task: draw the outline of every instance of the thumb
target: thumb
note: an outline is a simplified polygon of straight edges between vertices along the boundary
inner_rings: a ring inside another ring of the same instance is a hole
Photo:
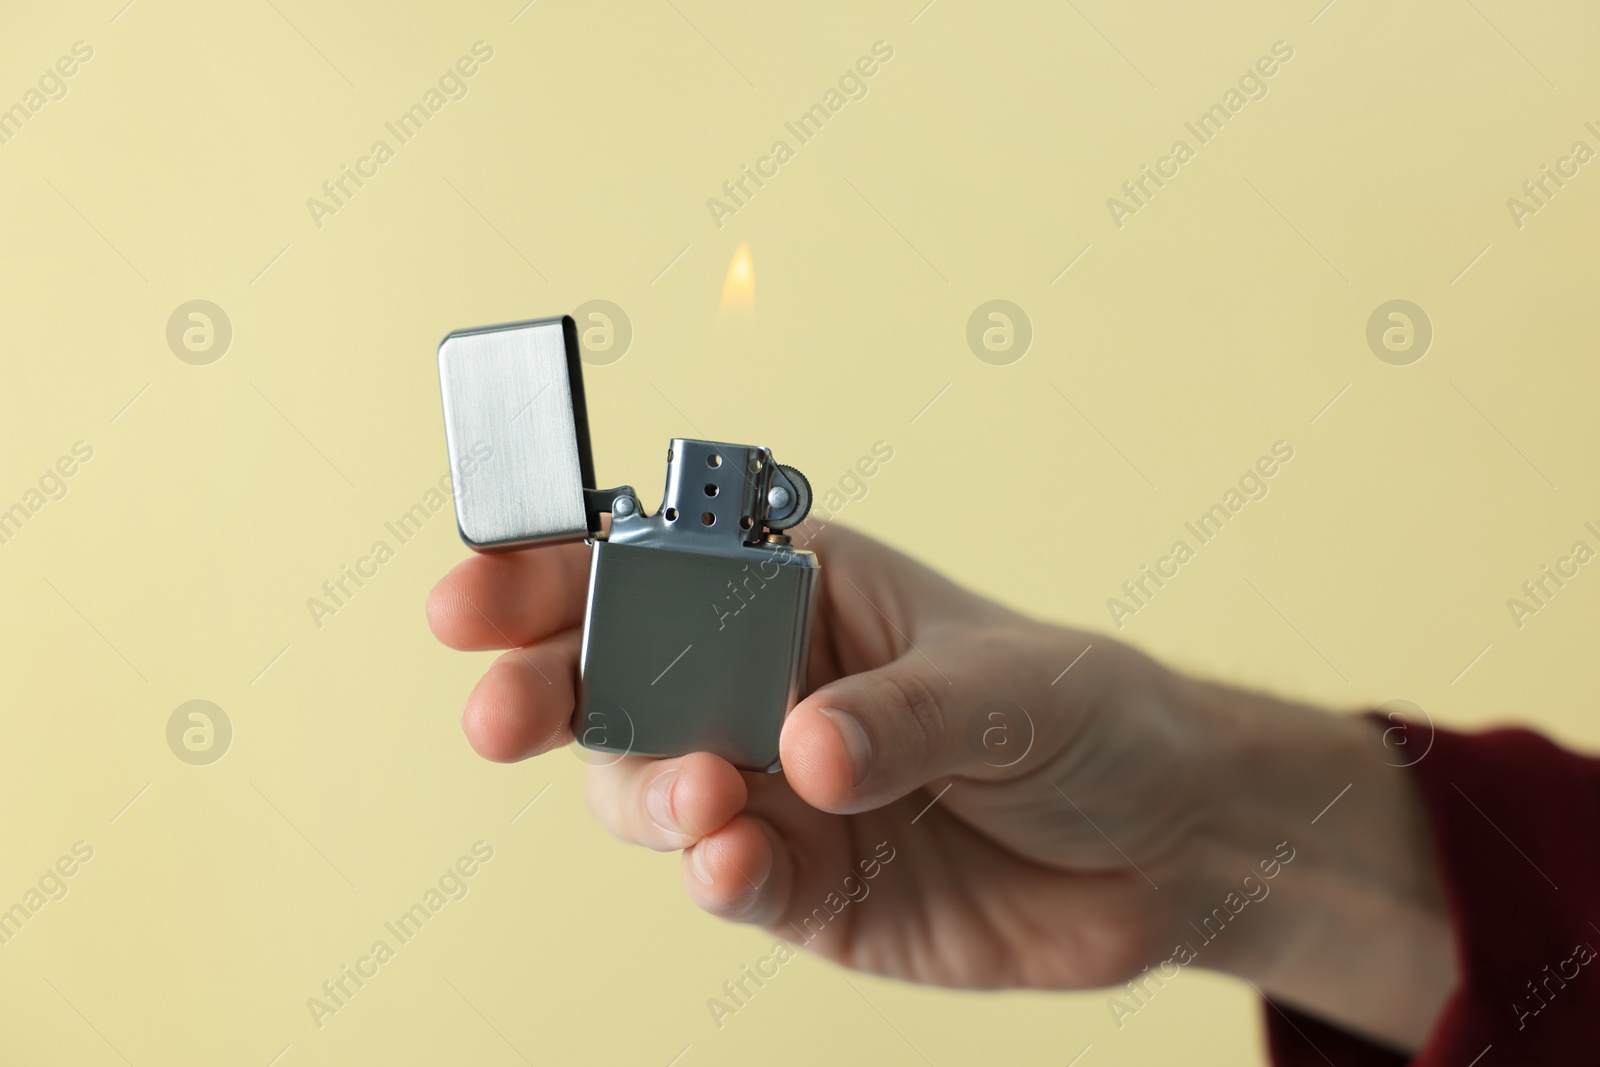
[[[965,738],[965,711],[976,705],[963,679],[973,675],[950,664],[943,672],[919,651],[911,651],[885,666],[838,680],[812,693],[793,710],[785,721],[780,741],[780,755],[786,777],[800,798],[820,810],[845,813],[874,809],[913,791],[932,779],[953,772],[972,760]]]

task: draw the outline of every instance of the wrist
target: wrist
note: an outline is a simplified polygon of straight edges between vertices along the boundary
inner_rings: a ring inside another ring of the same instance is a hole
[[[1246,979],[1267,996],[1297,1005],[1344,1026],[1403,1048],[1419,1048],[1455,982],[1454,952],[1423,806],[1410,772],[1381,760],[1377,725],[1364,717],[1338,716],[1307,706],[1186,679],[1179,682],[1185,701],[1219,738],[1207,777],[1205,809],[1190,878],[1186,878],[1174,927],[1196,947],[1196,963]]]

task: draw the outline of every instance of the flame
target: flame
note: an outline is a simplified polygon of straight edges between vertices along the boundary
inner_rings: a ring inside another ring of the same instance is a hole
[[[753,316],[754,292],[753,261],[749,244],[742,241],[735,251],[727,272],[721,300],[721,313],[724,318],[748,318]]]

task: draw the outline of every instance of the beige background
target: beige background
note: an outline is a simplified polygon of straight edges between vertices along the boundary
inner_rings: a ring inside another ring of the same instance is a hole
[[[1101,994],[991,996],[920,990],[798,959],[719,1032],[704,1003],[771,939],[697,914],[680,893],[676,859],[614,844],[588,817],[571,753],[508,768],[480,762],[461,738],[456,709],[487,659],[437,647],[422,619],[425,591],[465,550],[442,512],[319,630],[305,603],[445,473],[433,348],[447,330],[615,301],[636,332],[625,358],[587,371],[600,480],[658,492],[665,439],[696,435],[766,444],[827,487],[881,439],[896,456],[839,515],[1012,604],[1054,620],[1106,630],[1108,599],[1279,439],[1296,457],[1119,635],[1194,669],[1346,707],[1405,697],[1453,725],[1516,718],[1593,745],[1600,579],[1587,568],[1519,631],[1505,601],[1597,522],[1593,262],[1600,164],[1589,164],[1519,230],[1505,201],[1600,123],[1595,11],[1574,2],[1117,4],[805,4],[487,2],[426,5],[101,0],[8,7],[0,31],[0,106],[10,105],[79,39],[95,54],[0,152],[0,345],[0,508],[18,502],[77,440],[95,454],[0,550],[5,742],[0,907],[19,900],[80,839],[95,854],[0,952],[6,1063],[558,1063],[1069,1063],[1260,1062],[1259,1012],[1243,985],[1189,973],[1119,1032]],[[479,839],[495,858],[320,1030],[305,1003]],[[1105,203],[1281,39],[1295,58],[1121,230]],[[735,216],[718,229],[705,203],[881,39],[895,58]],[[495,57],[321,229],[305,204],[480,39]],[[1437,335],[1421,362],[1391,367],[1367,349],[1367,316],[1394,297],[1424,307]],[[967,349],[967,316],[995,297],[1025,308],[1036,337],[1020,362],[994,367]],[[167,718],[192,698],[223,707],[235,733],[221,761],[192,767],[168,750]],[[195,367],[168,349],[167,318],[192,298],[225,308],[235,337],[220,361]],[[753,248],[757,308],[747,322],[718,314],[724,273],[739,241]]]

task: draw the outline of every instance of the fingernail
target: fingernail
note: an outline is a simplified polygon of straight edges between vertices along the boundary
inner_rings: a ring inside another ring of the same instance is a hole
[[[821,712],[836,724],[851,764],[853,786],[859,786],[867,776],[871,768],[872,749],[869,737],[855,717],[842,710],[825,708]]]
[[[672,835],[681,836],[682,832],[677,823],[673,813],[671,794],[678,771],[671,769],[658,776],[647,789],[646,801],[645,805],[649,816],[661,829]]]
[[[692,872],[702,884],[711,885],[713,880],[708,868],[705,853],[710,844],[703,840],[689,850],[689,864]]]

